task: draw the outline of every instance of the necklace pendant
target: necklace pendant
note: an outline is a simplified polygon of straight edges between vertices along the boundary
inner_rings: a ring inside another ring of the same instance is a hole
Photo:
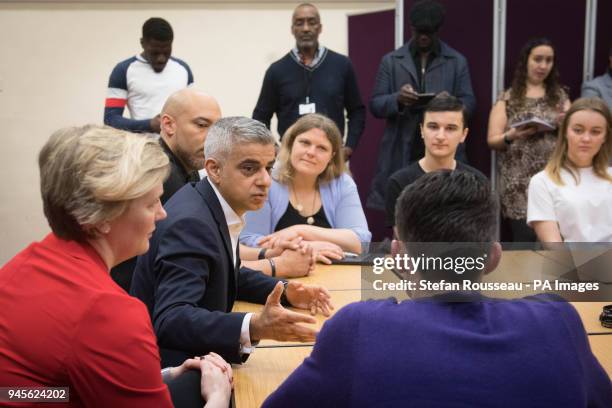
[[[306,224],[313,225],[315,220],[314,219],[311,215],[310,217],[308,217],[306,221],[308,223]]]

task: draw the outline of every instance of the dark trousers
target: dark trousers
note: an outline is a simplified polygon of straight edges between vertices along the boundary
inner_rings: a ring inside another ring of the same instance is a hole
[[[169,389],[173,404],[175,408],[200,408],[204,406],[205,402],[201,395],[201,385],[200,387],[201,376],[199,370],[189,370],[167,384]]]
[[[512,235],[512,242],[537,242],[537,237],[533,229],[526,224],[526,219],[521,219],[517,220],[513,219],[507,219],[508,224],[509,223]]]

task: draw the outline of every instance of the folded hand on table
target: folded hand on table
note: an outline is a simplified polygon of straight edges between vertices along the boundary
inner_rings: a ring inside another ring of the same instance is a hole
[[[229,406],[231,394],[231,390],[233,386],[233,380],[231,368],[222,358],[214,353],[210,353],[199,360],[201,373],[201,393],[206,402],[205,408],[215,408],[219,407],[225,408]]]
[[[326,264],[331,264],[333,259],[338,260],[343,258],[343,251],[341,247],[336,244],[330,242],[322,241],[306,241],[302,244],[312,249],[314,256],[316,262],[320,262]]]
[[[292,226],[262,237],[258,242],[258,246],[271,250],[284,245],[287,243],[300,242],[302,237],[298,232],[297,226]]]
[[[211,408],[224,407],[228,407],[233,385],[233,373],[231,367],[222,357],[212,352],[202,357],[197,356],[186,360],[179,366],[170,368],[170,380],[175,380],[184,373],[189,370],[200,370],[201,374],[200,388],[200,392],[206,403],[205,407]]]
[[[206,360],[214,364],[225,373],[230,383],[233,383],[233,375],[231,365],[224,360],[221,356],[213,352],[203,356],[198,356],[185,360],[181,365],[170,369],[170,378],[171,380],[175,379],[188,370],[197,370],[201,369],[201,364],[202,360]]]
[[[312,248],[305,246],[296,250],[287,249],[283,251],[281,255],[275,259],[278,276],[292,278],[310,275],[309,274],[314,270],[315,265],[315,261]]]
[[[271,243],[263,239],[267,237],[265,237],[260,240],[270,245],[259,245],[263,248],[266,248],[265,257],[267,258],[271,258],[279,256],[286,250],[290,250],[299,251],[304,247],[303,243],[303,239],[301,236],[297,236],[292,239],[284,239],[280,238],[276,239]]]

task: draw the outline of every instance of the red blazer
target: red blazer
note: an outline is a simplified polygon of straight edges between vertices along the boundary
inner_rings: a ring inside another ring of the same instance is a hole
[[[17,255],[0,270],[0,368],[0,386],[70,386],[70,402],[60,406],[79,407],[172,407],[168,390],[161,380],[159,351],[146,308],[140,301],[129,296],[112,281],[106,266],[96,251],[87,244],[61,240],[51,233],[41,242],[32,244]]]

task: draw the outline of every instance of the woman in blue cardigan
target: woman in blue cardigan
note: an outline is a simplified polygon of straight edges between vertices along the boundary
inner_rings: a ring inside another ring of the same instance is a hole
[[[266,203],[260,211],[246,213],[246,225],[239,240],[245,245],[267,249],[276,247],[290,241],[298,241],[312,248],[318,260],[327,263],[342,257],[344,251],[361,253],[361,242],[369,242],[371,237],[355,183],[347,172],[342,152],[342,140],[339,130],[333,121],[320,114],[310,114],[302,117],[285,133],[273,175],[273,180]]]

